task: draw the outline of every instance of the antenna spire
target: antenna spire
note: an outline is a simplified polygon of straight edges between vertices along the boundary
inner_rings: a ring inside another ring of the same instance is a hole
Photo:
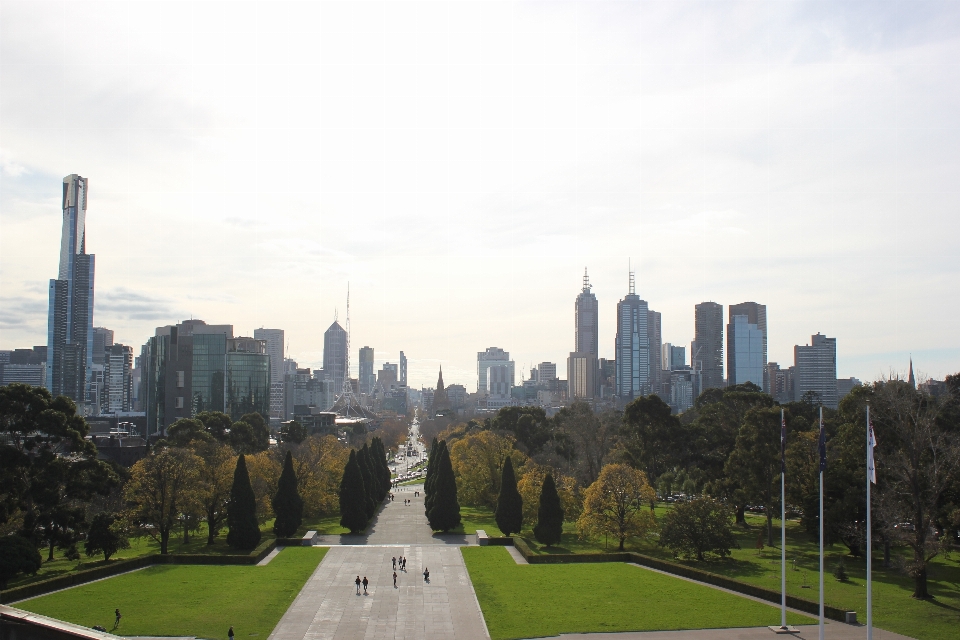
[[[633,270],[632,271],[632,266],[630,261],[628,258],[629,287],[629,294],[635,295],[635,274]]]
[[[586,266],[584,270],[583,283],[583,292],[589,292],[593,286],[590,284],[589,278]]]

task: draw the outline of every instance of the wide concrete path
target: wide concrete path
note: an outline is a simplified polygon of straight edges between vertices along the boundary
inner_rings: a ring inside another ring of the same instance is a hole
[[[344,536],[344,545],[331,546],[330,550],[272,633],[269,640],[383,639],[439,639],[488,640],[489,636],[459,548],[464,542],[433,536],[424,516],[423,497],[414,497],[415,488],[407,490],[395,492],[396,499],[382,510],[372,531],[357,546],[355,537]],[[407,572],[398,571],[397,588],[393,586],[391,558],[407,557]],[[367,595],[357,595],[354,581],[358,575],[370,582]],[[430,583],[425,582],[422,573],[425,567],[430,569]],[[411,507],[402,505],[405,498],[413,500]]]

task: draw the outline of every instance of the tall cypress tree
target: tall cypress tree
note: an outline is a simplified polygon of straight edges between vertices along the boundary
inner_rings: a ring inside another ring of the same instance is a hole
[[[435,488],[439,467],[439,461],[442,456],[442,451],[446,449],[446,444],[444,440],[438,441],[434,439],[430,457],[428,460],[428,469],[424,487],[425,499],[425,513],[429,519],[429,513],[435,502],[436,494]]]
[[[564,513],[552,474],[547,474],[542,485],[538,511],[538,521],[534,529],[534,535],[539,542],[549,547],[560,542],[561,538],[564,517]]]
[[[256,499],[250,481],[244,457],[242,454],[238,457],[227,510],[228,514],[227,520],[229,529],[227,537],[228,546],[238,549],[253,549],[260,543],[261,535],[256,515]]]
[[[286,455],[282,472],[279,479],[277,492],[272,502],[273,509],[276,516],[274,527],[274,533],[279,537],[289,537],[293,535],[302,523],[303,507],[303,501],[298,491],[297,480],[293,465],[292,455],[289,450]]]
[[[438,469],[434,484],[435,499],[428,515],[428,519],[432,529],[446,532],[461,525],[460,507],[457,498],[457,490],[455,477],[447,448],[444,444],[439,452]]]
[[[522,498],[517,488],[517,484],[511,457],[507,456],[501,473],[501,487],[496,506],[495,517],[498,527],[504,535],[509,536],[513,533],[517,533],[521,531],[523,517],[522,504]]]
[[[378,437],[375,437],[372,442],[371,449],[376,469],[379,498],[382,501],[386,496],[390,488],[390,472],[386,462],[386,454],[382,440]]]
[[[351,450],[349,459],[344,469],[339,492],[339,503],[341,516],[340,525],[355,534],[362,532],[368,524],[368,518],[366,514],[366,494],[361,469],[358,462],[356,451]]]
[[[368,519],[372,518],[376,510],[378,501],[377,496],[377,490],[371,466],[369,446],[365,443],[358,453],[357,458],[363,478],[365,491],[367,499],[365,505],[366,513]]]

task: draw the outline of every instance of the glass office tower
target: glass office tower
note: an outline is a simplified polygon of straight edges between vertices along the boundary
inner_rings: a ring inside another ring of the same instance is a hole
[[[255,412],[267,417],[269,409],[270,361],[266,351],[265,341],[242,337],[228,340],[225,358],[226,377],[225,412],[234,420],[240,419],[244,414]]]

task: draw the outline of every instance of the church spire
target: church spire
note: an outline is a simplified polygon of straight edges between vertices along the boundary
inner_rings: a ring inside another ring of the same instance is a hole
[[[916,382],[913,369],[912,360],[912,356],[911,354],[909,364],[908,383],[912,388],[916,389]]]
[[[445,388],[444,386],[442,374],[442,365],[440,366],[438,382],[436,387],[437,391],[441,391]]]

